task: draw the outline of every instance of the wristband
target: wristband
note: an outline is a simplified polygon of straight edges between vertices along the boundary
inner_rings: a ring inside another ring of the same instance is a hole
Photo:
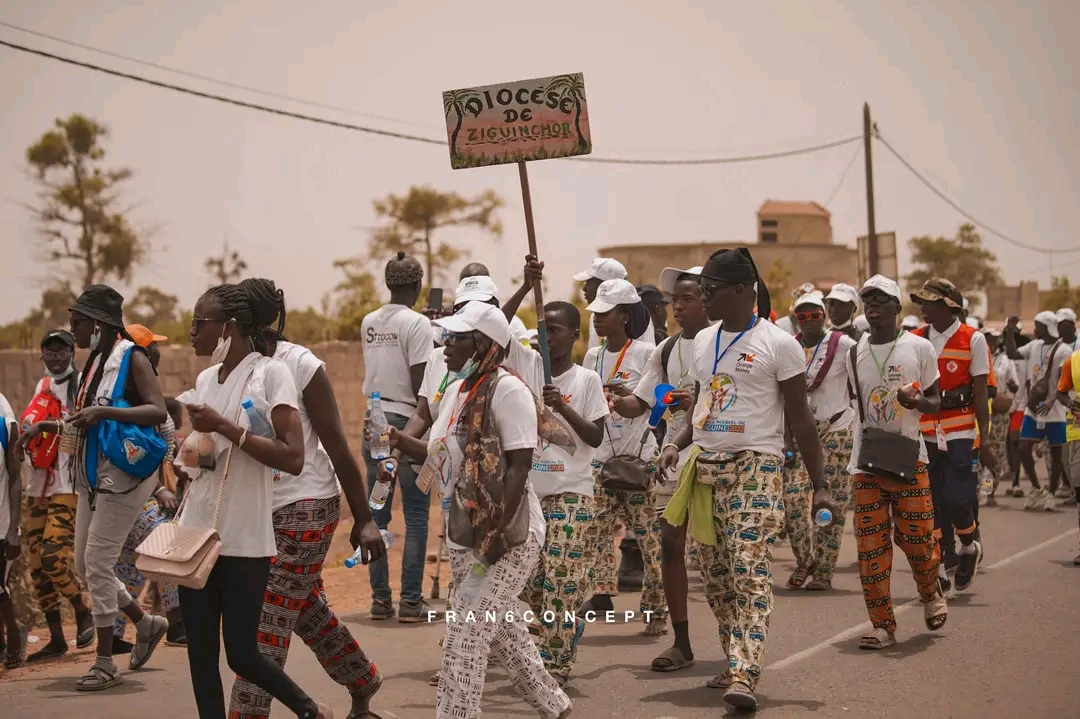
[[[681,452],[677,444],[673,443],[666,443],[661,449],[661,454],[669,447],[674,448],[677,452]]]

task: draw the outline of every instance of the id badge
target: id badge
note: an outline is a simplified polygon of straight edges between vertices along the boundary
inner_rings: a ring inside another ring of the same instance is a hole
[[[610,439],[613,441],[617,441],[621,439],[623,435],[623,428],[621,424],[614,422],[608,428]]]
[[[947,445],[946,436],[941,425],[937,424],[935,428],[936,440],[937,449],[945,453],[947,450]]]
[[[440,487],[444,486],[448,480],[449,450],[444,440],[439,439],[435,441],[429,451],[427,459],[417,475],[416,486],[422,493],[428,493],[430,489],[438,480]]]

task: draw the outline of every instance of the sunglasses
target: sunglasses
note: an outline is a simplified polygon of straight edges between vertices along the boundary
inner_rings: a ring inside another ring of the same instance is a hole
[[[800,322],[824,319],[824,312],[821,310],[812,310],[814,311],[796,312],[795,314],[796,320]]]
[[[472,332],[467,332],[463,333],[447,333],[444,340],[444,345],[450,346],[474,340],[474,336]]]
[[[192,317],[191,326],[194,332],[199,333],[205,324],[218,323],[224,323],[229,321],[226,319],[214,318]]]
[[[875,305],[886,305],[897,302],[895,298],[883,292],[871,292],[860,295],[864,306]]]
[[[701,282],[700,286],[701,290],[701,296],[702,300],[707,300],[715,293],[724,289],[737,286],[742,283],[722,283],[706,284],[705,282]]]

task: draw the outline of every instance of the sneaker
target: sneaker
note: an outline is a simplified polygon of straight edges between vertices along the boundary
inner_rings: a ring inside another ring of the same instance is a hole
[[[976,540],[968,547],[962,548],[959,558],[959,562],[955,577],[955,587],[957,591],[966,591],[973,583],[977,574],[979,561],[983,550],[980,542]],[[974,549],[965,553],[963,549]]]
[[[1068,499],[1072,494],[1071,490],[1063,486],[1062,486],[1054,493],[1054,497],[1058,499]]]
[[[1027,510],[1037,511],[1042,510],[1046,499],[1045,490],[1041,489],[1033,489],[1027,498],[1024,505],[1024,509]]]
[[[186,647],[187,644],[186,633],[183,623],[177,624],[170,624],[165,637],[165,645],[175,647]]]
[[[53,639],[49,641],[46,645],[37,651],[29,655],[26,660],[27,663],[31,663],[56,658],[66,654],[68,650],[67,642],[62,639],[58,640]]]
[[[1017,488],[1011,487],[1010,487],[1005,490],[1005,496],[1009,497],[1013,497]]]
[[[370,612],[370,618],[373,620],[385,620],[391,618],[396,614],[391,600],[374,600]]]
[[[402,601],[399,605],[398,614],[398,621],[402,623],[422,623],[441,620],[443,615],[441,611],[435,610],[424,600],[422,599],[415,603]]]
[[[1056,497],[1056,495],[1052,495],[1047,491],[1041,509],[1047,512],[1058,512],[1062,510],[1059,507],[1059,501]]]
[[[754,694],[748,685],[742,682],[733,682],[725,693],[723,698],[726,703],[738,709],[752,711],[758,709],[758,703]]]
[[[1012,496],[1016,498],[1024,498],[1025,494],[1023,489],[1017,486],[1013,488]]]
[[[939,565],[939,573],[938,580],[940,594],[947,599],[951,599],[954,595],[952,578],[950,577],[943,564]]]

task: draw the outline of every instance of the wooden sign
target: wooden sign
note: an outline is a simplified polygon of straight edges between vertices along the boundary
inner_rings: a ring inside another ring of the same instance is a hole
[[[488,86],[447,91],[442,94],[448,136],[452,169],[458,169],[584,155],[592,152],[583,74],[577,73]]]

